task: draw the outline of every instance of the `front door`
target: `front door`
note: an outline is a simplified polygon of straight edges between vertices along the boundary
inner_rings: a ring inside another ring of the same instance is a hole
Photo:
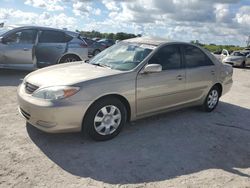
[[[138,116],[157,111],[162,110],[166,108],[175,106],[184,102],[185,100],[185,80],[186,76],[185,70],[182,65],[180,49],[178,45],[168,45],[158,50],[149,61],[148,64],[158,64],[162,65],[162,71],[157,73],[149,73],[145,74],[140,72],[137,77],[137,89],[136,93],[137,99],[137,114]]]
[[[36,60],[34,52],[35,50],[35,46],[37,35],[37,31],[32,29],[25,29],[23,30],[16,31],[12,33],[11,33],[5,37],[4,36],[4,41],[2,45],[2,52],[3,56],[1,64],[12,65],[17,65],[26,64],[34,65]]]

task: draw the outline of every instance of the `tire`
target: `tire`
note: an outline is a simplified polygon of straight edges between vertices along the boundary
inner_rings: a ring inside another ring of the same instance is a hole
[[[75,55],[67,55],[63,57],[62,57],[59,62],[59,64],[64,63],[68,63],[82,60],[77,56]]]
[[[243,61],[240,67],[243,68],[245,68],[245,61]]]
[[[93,56],[95,56],[101,52],[100,50],[96,49],[95,51],[94,49]]]
[[[109,140],[113,138],[119,134],[122,129],[122,128],[126,122],[127,117],[127,113],[126,109],[124,105],[119,99],[112,97],[110,97],[99,100],[92,105],[89,110],[88,110],[83,122],[83,126],[82,130],[85,135],[85,133],[93,139],[97,141],[102,141]],[[106,113],[105,111],[106,108]],[[120,119],[119,117],[120,114]]]
[[[211,112],[217,107],[221,93],[219,92],[221,92],[219,88],[217,86],[213,86],[208,93],[208,94],[203,104],[203,110],[207,112]]]

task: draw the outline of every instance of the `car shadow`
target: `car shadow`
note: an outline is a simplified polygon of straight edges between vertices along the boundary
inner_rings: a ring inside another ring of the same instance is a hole
[[[96,142],[86,138],[82,138],[80,133],[60,134],[48,134],[40,131],[32,126],[27,124],[27,131],[31,139],[41,150],[46,156],[66,171],[74,175],[82,177],[88,177],[100,181],[113,184],[126,184],[150,182],[161,181],[184,175],[211,169],[220,169],[241,176],[250,178],[250,174],[247,174],[238,169],[250,168],[250,110],[242,107],[227,103],[221,102],[216,110],[211,113],[205,113],[195,108],[185,109],[148,118],[127,125],[119,136],[111,140],[104,142]]]
[[[0,70],[0,87],[3,86],[18,86],[22,81],[25,76],[30,73],[30,71],[18,70],[1,69]]]

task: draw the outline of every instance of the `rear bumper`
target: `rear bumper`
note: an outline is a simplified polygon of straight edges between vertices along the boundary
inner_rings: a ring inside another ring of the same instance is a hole
[[[49,101],[40,100],[35,98],[30,95],[23,93],[22,86],[19,86],[18,91],[18,95],[17,95],[19,106],[19,111],[22,116],[32,125],[45,132],[53,133],[66,132],[77,132],[81,131],[82,125],[82,121],[87,108],[87,104],[81,103],[82,104],[70,102],[68,101],[55,104]]]

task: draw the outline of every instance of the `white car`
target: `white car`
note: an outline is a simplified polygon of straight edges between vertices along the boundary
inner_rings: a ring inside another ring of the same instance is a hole
[[[248,65],[250,65],[250,51],[235,51],[233,52],[229,55],[228,55],[222,59],[222,62],[225,63],[231,64],[233,66],[241,67],[243,68],[247,66]]]

